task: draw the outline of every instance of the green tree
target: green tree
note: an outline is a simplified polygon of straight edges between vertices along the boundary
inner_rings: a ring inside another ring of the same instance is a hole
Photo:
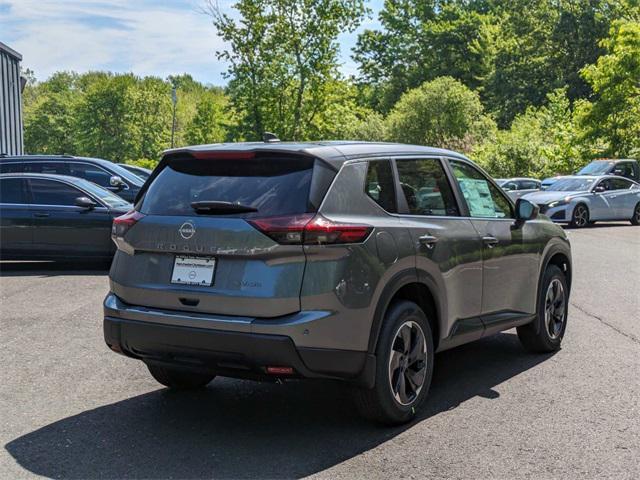
[[[561,174],[572,173],[582,165],[585,152],[580,141],[578,130],[571,111],[566,88],[556,90],[548,95],[547,104],[541,107],[529,107],[526,112],[517,116],[508,130],[501,130],[474,148],[470,156],[496,177],[530,176],[540,178]]]
[[[226,137],[224,103],[214,95],[213,94],[203,95],[197,104],[195,114],[186,128],[184,137],[187,144],[198,144],[215,143],[224,141]]]
[[[581,125],[584,130],[583,139],[595,145],[593,154],[620,157],[640,155],[640,23],[619,21],[612,26],[609,37],[601,42],[607,53],[599,58],[595,64],[584,68],[582,72],[585,79],[593,89],[595,96],[592,102],[585,101],[580,104],[578,109]]]
[[[66,72],[60,72],[53,75],[46,83],[40,84],[29,82],[25,88],[24,97],[24,142],[25,150],[30,153],[57,154],[76,154],[76,138],[74,128],[76,107],[78,98],[76,84],[78,75]]]
[[[468,152],[495,129],[493,121],[485,115],[478,94],[472,91],[460,82],[450,77],[440,77],[405,93],[394,107],[387,119],[388,138],[394,141],[434,146]]]
[[[340,33],[353,31],[359,24],[365,11],[363,0],[239,0],[234,6],[240,16],[239,21],[220,11],[217,5],[211,1],[209,10],[218,33],[229,45],[229,49],[218,52],[218,57],[230,64],[227,76],[230,80],[228,89],[232,106],[240,116],[240,130],[247,138],[258,139],[265,130],[276,132],[282,139],[304,139],[310,137],[309,127],[330,105],[326,95],[327,86],[339,79],[338,66],[339,45],[336,40]]]

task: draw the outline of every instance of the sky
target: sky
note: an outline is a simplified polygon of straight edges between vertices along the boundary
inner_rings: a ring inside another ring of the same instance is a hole
[[[189,73],[197,80],[207,84],[223,85],[227,82],[222,75],[228,66],[216,59],[215,51],[224,48],[224,42],[217,35],[209,17],[201,13],[205,0],[5,0],[0,0],[0,40],[23,55],[22,67],[33,70],[38,80],[44,80],[56,71],[72,70],[80,73],[92,70],[106,70],[116,72],[132,72],[141,76],[152,75],[164,78],[171,74]],[[378,27],[377,14],[384,0],[367,1],[372,14],[355,33],[340,35],[342,73],[348,75],[356,73],[358,69],[350,57],[359,30]],[[233,0],[218,0],[223,11],[234,17]]]

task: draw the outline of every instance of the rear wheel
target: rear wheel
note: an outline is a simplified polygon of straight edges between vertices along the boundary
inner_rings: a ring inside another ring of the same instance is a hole
[[[630,221],[632,225],[640,225],[640,203],[638,203],[635,207],[633,215]]]
[[[559,351],[566,327],[568,308],[568,296],[569,292],[565,275],[556,265],[551,265],[546,268],[539,294],[537,309],[537,315],[534,321],[526,325],[517,328],[517,334],[523,346],[529,351],[541,353]]]
[[[583,204],[578,204],[574,209],[572,216],[571,222],[571,226],[577,228],[581,228],[585,227],[590,224],[589,216],[589,212],[587,207]]]
[[[361,414],[370,419],[387,424],[401,424],[409,421],[415,416],[416,411],[427,396],[432,377],[434,352],[431,328],[423,311],[415,303],[408,301],[400,301],[392,304],[386,313],[376,350],[377,366],[376,370],[375,385],[372,389],[358,389],[355,393],[356,403]]]
[[[155,365],[147,365],[150,372],[156,381],[163,385],[172,389],[192,389],[204,387],[214,379],[214,375],[189,372]]]

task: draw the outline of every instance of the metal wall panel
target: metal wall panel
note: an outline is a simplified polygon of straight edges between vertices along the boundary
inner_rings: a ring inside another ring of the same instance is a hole
[[[3,45],[0,45],[0,153],[5,153],[11,155],[18,155],[23,153],[23,138],[22,105],[20,78],[20,59],[17,54]]]

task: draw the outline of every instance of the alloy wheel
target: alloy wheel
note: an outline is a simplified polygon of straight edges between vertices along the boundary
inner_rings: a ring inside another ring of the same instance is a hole
[[[408,405],[414,402],[419,395],[424,384],[427,370],[427,346],[423,330],[417,322],[407,321],[398,328],[392,342],[388,369],[390,386],[393,394],[397,402],[403,405]]]
[[[634,214],[635,222],[638,223],[640,223],[640,203],[638,206],[637,204]]]
[[[545,300],[545,322],[549,335],[552,340],[556,340],[560,336],[565,319],[566,303],[566,298],[564,288],[561,281],[557,278],[554,278],[550,283],[547,290]]]
[[[588,213],[586,207],[579,205],[575,208],[573,218],[573,222],[576,227],[585,227],[588,223]]]

